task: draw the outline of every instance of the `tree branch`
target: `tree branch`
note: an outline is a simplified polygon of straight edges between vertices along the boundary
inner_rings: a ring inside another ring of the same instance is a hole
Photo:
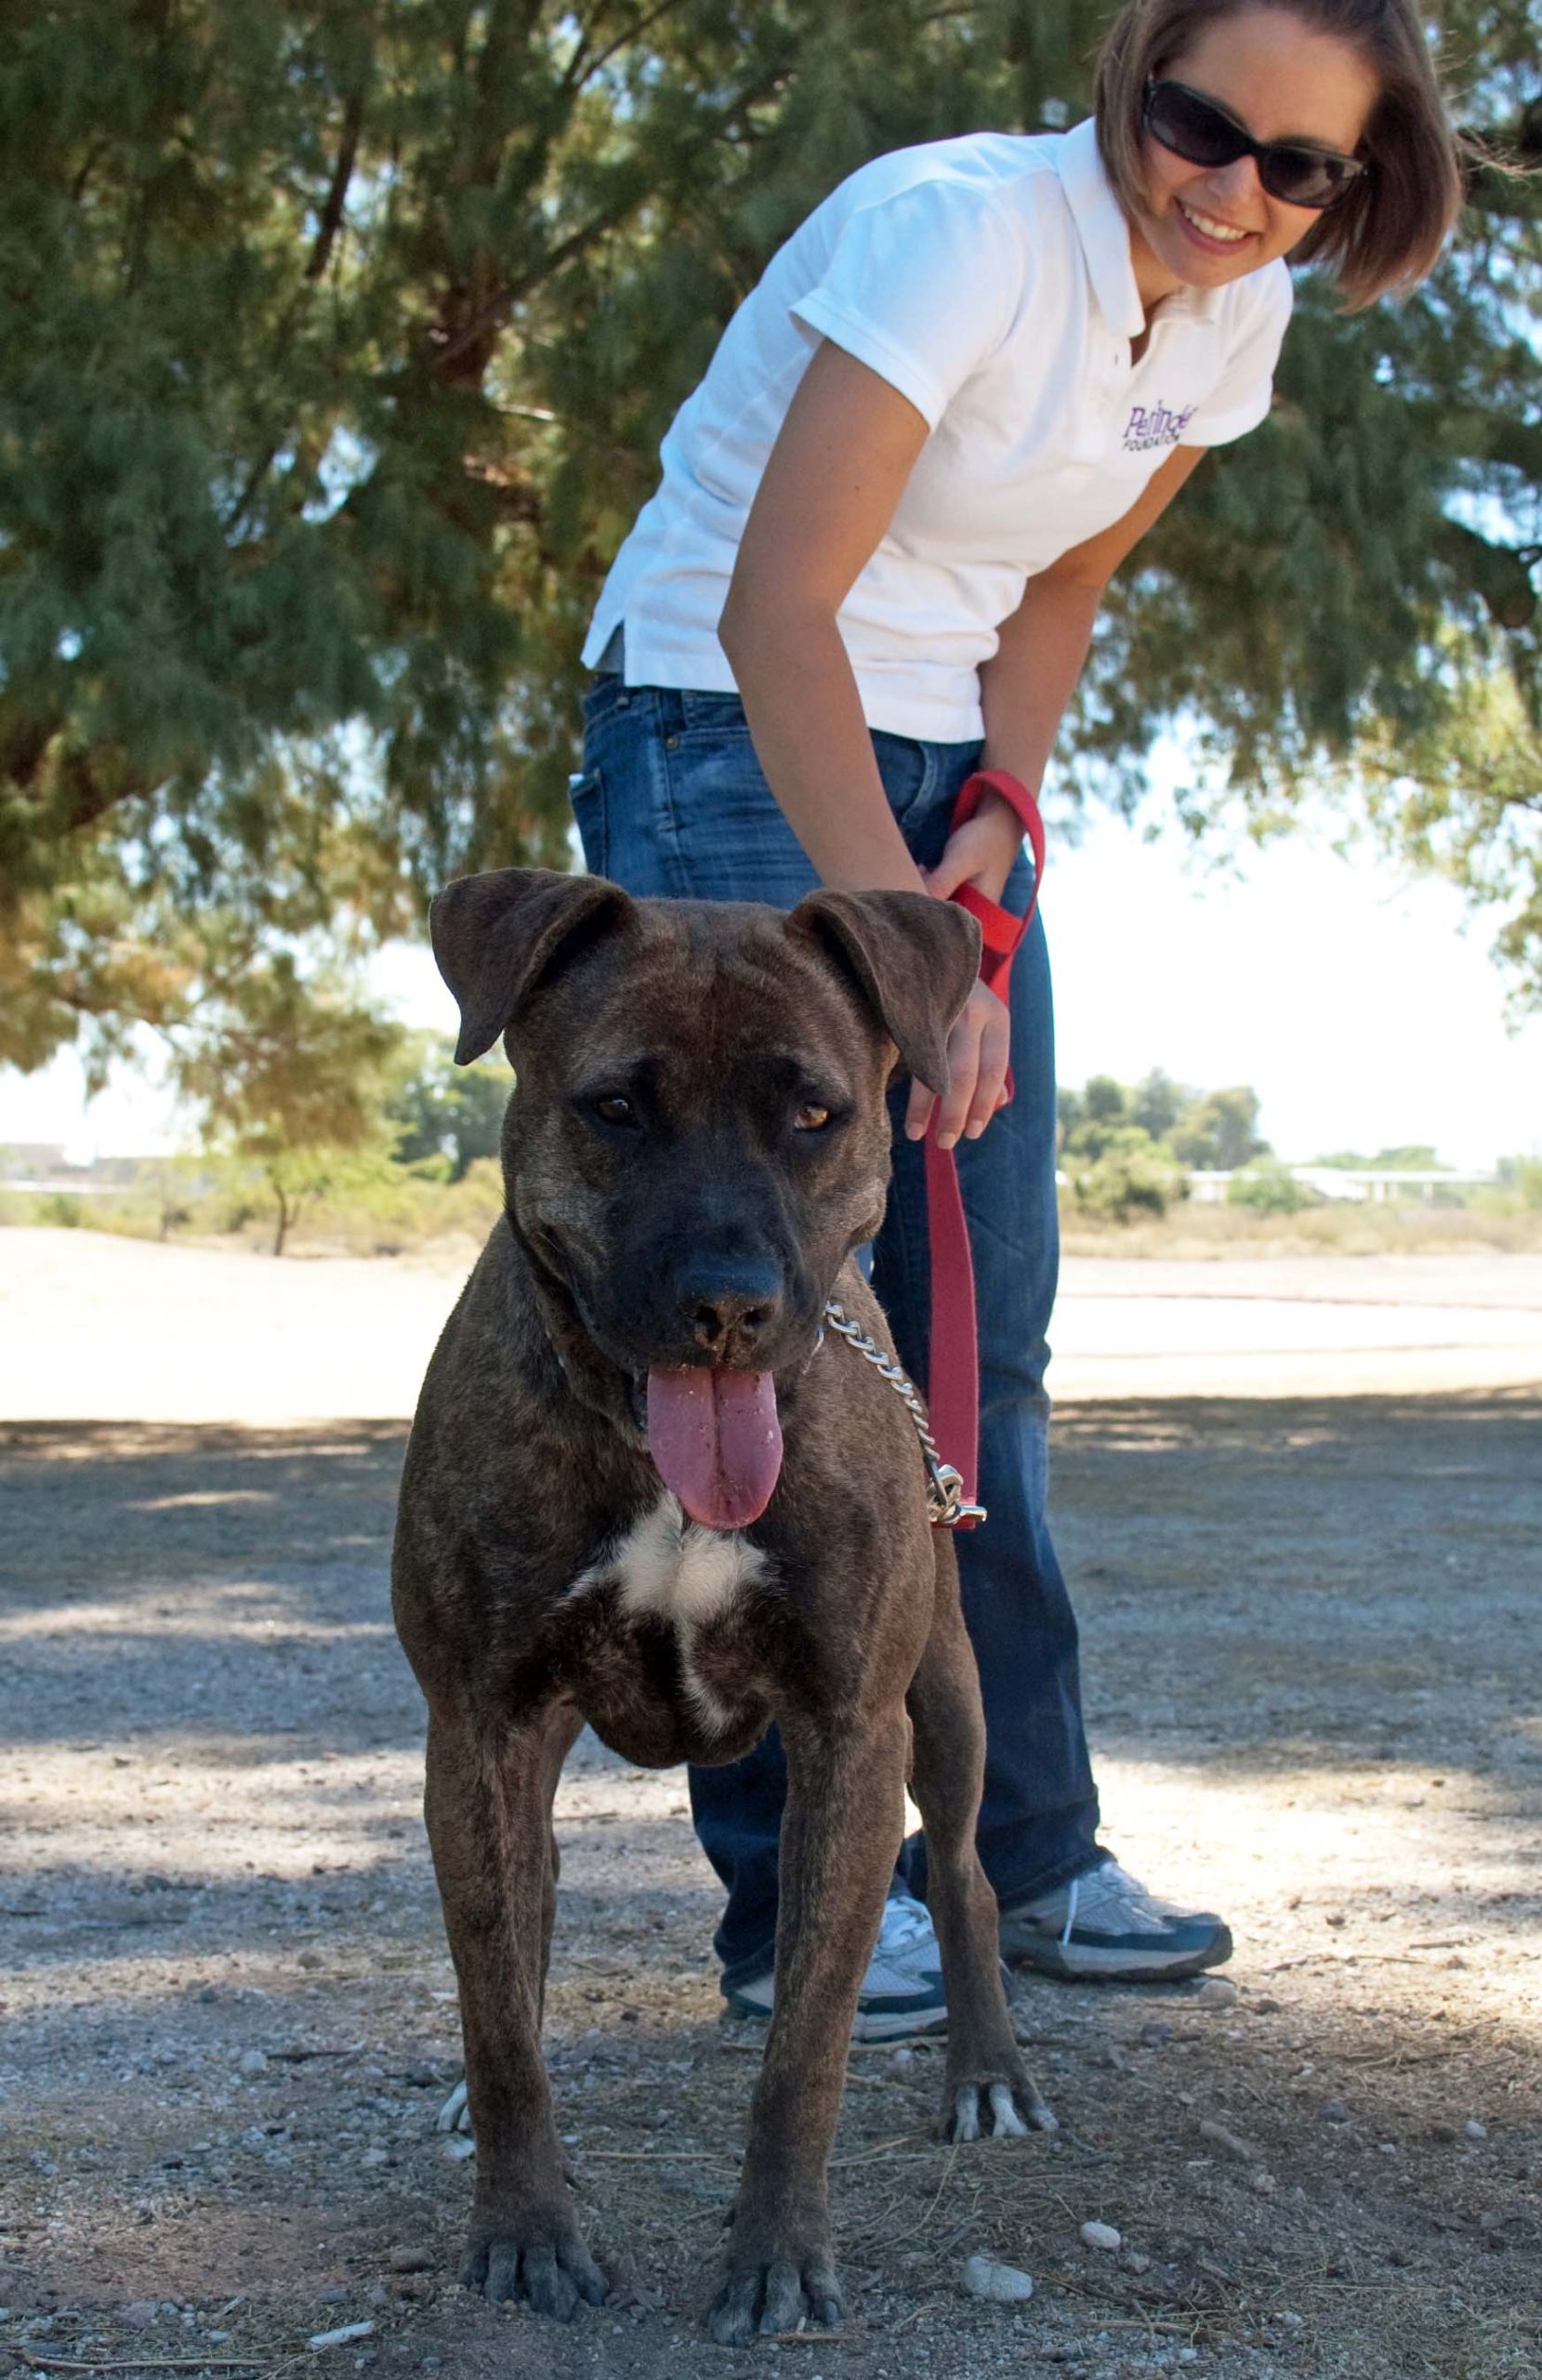
[[[652,26],[681,5],[681,0],[658,0],[658,5],[646,11],[594,55],[588,55],[587,47],[590,32],[600,14],[581,30],[574,55],[563,75],[561,86],[566,94],[574,91],[586,81],[601,72],[613,57],[647,32]]]
[[[71,204],[78,205],[84,196],[92,174],[110,145],[107,138],[103,137],[91,143],[70,190]]]
[[[610,230],[617,228],[640,204],[645,193],[631,192],[623,199],[600,211],[548,251],[533,269],[514,280],[506,282],[453,333],[439,328],[430,365],[436,377],[454,377],[453,366],[461,357],[494,333],[510,310]],[[781,80],[779,68],[759,90],[741,93],[731,109],[724,111],[714,129],[718,132],[731,126],[745,108],[752,106]]]
[[[241,525],[256,497],[257,494],[278,455],[282,442],[276,439],[268,447],[249,473],[233,506],[220,522],[221,535],[228,540]]]
[[[20,721],[10,733],[0,754],[0,766],[6,778],[23,791],[31,790],[49,745],[63,724],[61,718]]]
[[[347,195],[354,170],[364,110],[363,79],[347,98],[336,162],[321,215],[316,237],[303,272],[306,280],[315,282],[325,274],[344,215]]]
[[[1514,548],[1491,542],[1463,523],[1447,519],[1441,538],[1442,551],[1484,604],[1496,625],[1511,632],[1529,627],[1538,614],[1538,597],[1522,553]]]
[[[506,282],[453,333],[439,329],[428,334],[433,344],[431,368],[436,377],[455,378],[454,367],[460,359],[495,333],[513,307],[607,231],[616,228],[639,205],[639,194],[631,192],[624,200],[600,211],[549,251],[536,267],[511,282]]]

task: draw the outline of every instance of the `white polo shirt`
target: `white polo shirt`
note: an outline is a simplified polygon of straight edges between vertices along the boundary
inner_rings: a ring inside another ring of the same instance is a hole
[[[821,337],[834,341],[900,390],[930,429],[887,531],[837,615],[869,726],[934,741],[966,741],[982,734],[978,673],[1033,574],[1123,516],[1173,445],[1207,446],[1236,438],[1263,419],[1293,291],[1283,261],[1211,292],[1180,291],[1156,309],[1140,361],[1130,351],[1146,323],[1131,264],[1127,224],[1103,172],[1090,120],[1062,136],[983,134],[911,148],[877,159],[844,181],[784,245],[729,324],[704,380],[678,413],[662,446],[663,479],[612,566],[584,651],[593,668],[622,627],[627,682],[732,692],[735,680],[716,634],[747,512],[791,398]]]

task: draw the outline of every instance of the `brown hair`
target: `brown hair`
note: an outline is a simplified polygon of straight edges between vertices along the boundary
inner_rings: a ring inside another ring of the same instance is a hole
[[[1432,269],[1456,217],[1463,196],[1462,153],[1413,0],[1127,0],[1104,38],[1097,63],[1094,101],[1099,151],[1113,187],[1127,214],[1139,215],[1145,203],[1142,119],[1145,84],[1172,65],[1199,33],[1218,20],[1274,7],[1314,32],[1336,36],[1357,48],[1378,77],[1379,90],[1360,147],[1369,168],[1335,205],[1325,210],[1292,253],[1295,261],[1325,264],[1351,311],[1364,307],[1387,290],[1408,290]]]

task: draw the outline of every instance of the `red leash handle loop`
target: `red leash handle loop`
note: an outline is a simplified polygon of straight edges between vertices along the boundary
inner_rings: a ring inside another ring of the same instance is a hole
[[[1027,919],[1018,918],[982,893],[972,883],[966,882],[958,886],[949,898],[975,918],[982,930],[979,977],[985,985],[1004,998],[1012,959],[1027,929]]]
[[[982,932],[981,980],[1005,999],[1011,961],[1035,914],[1046,862],[1046,834],[1037,802],[1028,787],[1004,770],[975,772],[960,789],[951,820],[950,832],[956,831],[976,815],[987,795],[994,794],[1005,801],[1018,818],[1028,841],[1035,866],[1035,885],[1027,911],[1021,919],[967,883],[958,887],[951,897],[978,919]]]
[[[1007,803],[1018,817],[1028,840],[1037,874],[1042,875],[1046,855],[1045,830],[1036,799],[1026,785],[1005,770],[977,771],[966,781],[956,801],[950,831],[956,830],[975,815],[987,794],[994,793]]]
[[[931,1429],[941,1453],[962,1474],[964,1504],[977,1504],[979,1375],[976,1304],[971,1256],[954,1153],[937,1146],[934,1123],[925,1144],[930,1284],[930,1347],[928,1387]],[[990,770],[975,773],[960,789],[949,828],[954,832],[976,814],[986,796],[995,793],[1004,800],[1021,822],[1035,862],[1035,886],[1026,914],[1021,919],[967,882],[950,896],[978,920],[982,933],[980,980],[1005,1000],[1011,961],[1035,914],[1046,862],[1045,830],[1037,803],[1029,787],[1005,771]],[[972,1528],[974,1518],[962,1514],[954,1526]]]

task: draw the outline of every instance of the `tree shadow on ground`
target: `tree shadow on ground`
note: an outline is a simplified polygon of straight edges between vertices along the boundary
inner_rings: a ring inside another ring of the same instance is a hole
[[[1542,1763],[1542,1391],[1420,1397],[1113,1401],[1072,1406],[1057,1417],[1053,1501],[1057,1538],[1082,1612],[1091,1725],[1099,1741],[1130,1757],[1171,1761],[1180,1746],[1197,1762],[1222,1757],[1231,1771],[1386,1760],[1519,1771]]]

